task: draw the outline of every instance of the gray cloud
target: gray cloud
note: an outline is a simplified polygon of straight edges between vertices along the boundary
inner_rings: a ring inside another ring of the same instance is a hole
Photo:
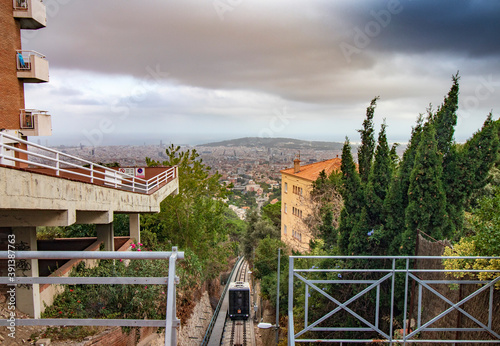
[[[354,113],[358,114],[357,124],[361,123],[365,108],[372,97],[381,95],[380,116],[406,125],[404,130],[407,135],[415,117],[430,103],[438,105],[451,85],[450,76],[460,69],[463,79],[461,95],[474,97],[481,79],[490,76],[497,85],[491,95],[466,110],[482,117],[485,110],[500,106],[498,95],[500,76],[499,41],[495,36],[499,31],[500,3],[489,1],[433,1],[429,0],[351,1],[247,0],[225,12],[222,21],[212,2],[161,0],[131,1],[116,0],[96,1],[45,0],[48,10],[48,25],[46,29],[24,34],[24,48],[38,50],[46,55],[50,61],[52,84],[61,72],[78,75],[107,76],[110,82],[130,76],[139,83],[149,83],[150,87],[132,107],[133,114],[148,114],[152,109],[165,116],[205,116],[220,121],[239,117],[262,119],[281,103],[295,108],[298,117],[297,124],[304,119],[351,118]],[[110,116],[113,105],[130,103],[130,93],[93,93],[87,89],[94,83],[90,77],[79,85],[61,85],[47,93],[54,98],[68,96],[63,103],[74,102],[76,112],[101,112]],[[355,36],[360,30],[368,39],[362,46],[356,45]],[[357,50],[347,58],[341,44],[349,44]],[[232,92],[231,96],[221,98],[217,90]],[[266,124],[266,120],[251,131],[256,131]],[[182,88],[194,88],[191,93]]]

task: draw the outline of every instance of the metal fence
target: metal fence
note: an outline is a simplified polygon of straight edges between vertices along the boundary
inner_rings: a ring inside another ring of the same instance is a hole
[[[396,256],[392,257],[374,256],[290,256],[289,261],[288,314],[288,344],[305,343],[370,343],[377,342],[393,344],[420,343],[500,343],[500,325],[493,324],[493,311],[500,305],[500,301],[494,301],[494,285],[500,285],[500,270],[460,269],[448,270],[442,268],[441,264],[444,259],[473,260],[496,260],[500,261],[500,257]],[[475,316],[463,306],[479,295],[485,295],[487,315],[483,320]],[[442,326],[444,318],[452,312],[471,320],[475,327]],[[448,307],[434,316],[429,316],[429,301],[424,298],[425,294],[434,296]],[[473,332],[482,336],[478,339],[438,339],[446,331],[453,334]],[[309,321],[310,313],[319,307],[312,304],[329,304],[334,307],[325,314],[314,321]],[[451,291],[461,285],[470,285],[467,294],[454,300],[442,293]],[[483,273],[491,273],[491,279],[457,279],[451,276],[458,273],[474,276]],[[373,311],[361,311],[352,307],[356,301],[359,305],[363,299],[370,302]],[[295,306],[297,311],[303,308],[304,314],[303,319],[294,319],[294,298],[304,302],[303,306]],[[350,297],[340,293],[346,284],[356,288]],[[437,261],[439,265],[430,265],[430,268],[423,268],[422,262],[428,264],[433,261]],[[389,308],[385,310],[385,316],[381,316],[381,307],[384,303]],[[342,324],[347,318],[354,322],[349,327]],[[421,312],[427,308],[425,319]],[[411,317],[417,317],[413,325]]]
[[[176,247],[173,247],[171,252],[130,252],[98,251],[92,252],[70,251],[0,251],[0,260],[64,259],[129,259],[152,260],[169,259],[168,277],[18,277],[14,276],[0,277],[0,284],[5,284],[9,286],[24,284],[120,284],[163,285],[167,284],[166,320],[108,319],[15,319],[15,326],[113,326],[146,327],[165,327],[165,345],[177,345],[177,335],[176,331],[180,326],[180,321],[176,317],[176,285],[179,279],[175,276],[176,268],[176,261],[184,258],[184,252],[178,252]],[[0,326],[9,326],[11,321],[5,320],[0,320]]]
[[[0,164],[12,164],[15,162],[28,164],[30,168],[44,168],[49,170],[58,177],[63,173],[77,179],[87,180],[91,183],[97,183],[123,190],[147,194],[151,194],[158,188],[172,179],[177,177],[177,166],[171,167],[152,178],[147,180],[101,165],[46,147],[27,141],[21,139],[15,136],[0,132]],[[5,155],[6,150],[22,154],[27,155],[26,159],[20,158],[13,155]],[[23,149],[13,145],[17,143],[24,144],[33,149],[37,149],[37,152]]]

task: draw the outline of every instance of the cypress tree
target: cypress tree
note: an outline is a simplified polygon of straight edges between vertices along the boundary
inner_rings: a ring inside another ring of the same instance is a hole
[[[453,84],[443,102],[435,114],[431,116],[430,120],[433,124],[436,130],[437,149],[443,156],[443,185],[448,203],[446,207],[450,220],[448,226],[443,235],[448,236],[454,234],[457,229],[461,229],[462,225],[462,218],[463,211],[460,205],[456,203],[462,198],[456,194],[462,194],[453,187],[459,184],[458,160],[459,160],[453,138],[454,134],[454,128],[457,122],[457,116],[459,88],[459,78],[458,73],[452,77]]]
[[[437,147],[438,151],[442,153],[444,158],[448,155],[453,144],[454,127],[457,125],[457,116],[456,112],[458,108],[459,82],[458,84],[459,78],[458,73],[452,77],[453,84],[448,94],[432,119],[436,132]]]
[[[361,214],[359,216],[357,221],[355,222],[349,238],[348,251],[347,253],[350,255],[360,256],[365,255],[372,255],[368,239],[370,235],[370,227],[368,227],[368,214],[366,208],[362,208]]]
[[[423,118],[420,114],[417,120],[416,125],[413,129],[409,143],[397,170],[394,175],[389,188],[383,207],[385,219],[383,241],[387,244],[389,244],[388,255],[398,255],[401,243],[401,235],[405,229],[405,210],[408,204],[408,190],[410,183],[410,175],[414,165],[416,153],[422,132],[423,126]]]
[[[384,121],[379,134],[377,148],[375,154],[375,158],[370,177],[366,198],[367,208],[368,226],[372,228],[379,226],[382,222],[383,204],[385,200],[391,180],[392,172],[392,166],[389,147],[387,142],[386,131],[387,126]]]
[[[376,107],[376,103],[379,97],[375,97],[371,102],[369,107],[367,107],[366,114],[366,118],[363,122],[363,129],[358,131],[361,136],[361,145],[358,149],[359,175],[360,173],[361,180],[364,184],[368,182],[371,169],[372,161],[375,147],[374,126],[373,122],[374,112]]]
[[[364,197],[361,188],[361,181],[354,162],[351,152],[351,148],[348,137],[343,146],[341,167],[342,175],[342,195],[344,202],[344,206],[341,212],[339,227],[339,236],[338,243],[340,251],[345,254],[347,253],[350,236],[354,226],[358,222],[359,216],[364,205]]]
[[[432,123],[428,122],[424,128],[415,158],[415,164],[411,173],[408,194],[409,203],[405,213],[406,230],[402,236],[402,255],[414,255],[417,230],[423,231],[436,239],[442,239],[443,231],[447,224],[446,205],[446,196],[442,184],[442,155],[437,148],[436,132]]]
[[[461,186],[463,190],[464,198],[468,199],[474,190],[482,188],[488,183],[488,173],[497,160],[498,156],[499,146],[498,129],[497,122],[492,121],[492,114],[490,113],[485,121],[481,130],[477,132],[464,144],[463,148],[459,154],[461,166],[461,174],[460,176]]]
[[[333,226],[333,213],[331,209],[325,211],[322,219],[322,223],[319,228],[321,238],[324,240],[325,249],[330,250],[337,245],[337,234],[335,229]]]

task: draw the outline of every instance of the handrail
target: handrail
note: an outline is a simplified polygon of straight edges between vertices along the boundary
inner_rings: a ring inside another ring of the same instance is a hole
[[[0,161],[5,160],[28,164],[37,167],[53,170],[58,177],[62,173],[69,174],[89,179],[91,183],[99,181],[109,187],[114,187],[118,189],[140,193],[148,194],[152,193],[163,184],[177,177],[177,167],[175,166],[169,168],[154,177],[147,180],[125,173],[119,172],[118,170],[94,163],[90,161],[30,142],[8,134],[0,132]],[[42,150],[43,152],[53,154],[55,158],[43,154],[30,151],[10,145],[4,144],[4,138]],[[4,156],[4,147],[19,153],[28,155],[28,160],[10,156]],[[55,167],[48,164],[34,161],[29,158],[34,157],[54,163]],[[89,173],[87,174],[71,170],[68,168],[75,168]]]
[[[12,261],[19,259],[150,259],[169,259],[168,277],[17,277],[9,271],[9,276],[0,278],[0,284],[14,287],[19,284],[146,284],[167,285],[167,304],[165,320],[112,319],[14,319],[14,325],[19,326],[119,326],[144,327],[165,327],[165,346],[176,345],[177,341],[176,329],[181,325],[176,316],[176,285],[180,279],[175,275],[176,263],[177,259],[184,259],[184,252],[178,252],[175,246],[170,252],[131,252],[99,251],[95,252],[81,251],[0,251],[0,260],[5,259]],[[0,320],[0,326],[11,326],[12,319]]]
[[[46,116],[48,115],[48,111],[46,111],[35,109],[20,109],[20,128],[23,129],[34,129],[34,120],[35,116],[39,115]]]
[[[417,260],[435,260],[440,262],[444,259],[500,260],[500,257],[468,256],[289,256],[288,301],[288,344],[319,342],[340,343],[415,343],[419,342],[460,343],[478,342],[483,343],[498,343],[500,339],[500,331],[492,326],[494,287],[500,283],[500,270],[490,269],[483,270],[473,269],[434,269],[428,264],[424,264],[417,269],[409,267],[411,262]],[[464,304],[480,294],[487,295],[488,317],[486,322],[475,317],[464,308]],[[447,297],[445,293],[438,290],[437,285],[475,285],[474,290],[456,300]],[[366,316],[359,315],[351,306],[353,302],[370,293],[375,296],[375,308]],[[424,317],[421,312],[425,307],[423,294],[433,294],[439,301],[449,305],[445,311],[436,312]],[[436,327],[435,323],[454,311],[465,316],[475,323],[473,327],[467,326],[459,327],[447,322]],[[417,337],[422,332],[480,332],[484,334],[461,340],[444,339],[442,335],[435,339],[428,334]],[[323,304],[323,300],[333,305],[332,309],[323,316],[314,316],[314,320],[309,320],[311,308],[310,297],[314,294],[314,304]],[[396,301],[396,277],[404,280],[403,311],[401,316],[394,316]],[[294,294],[304,295],[304,317],[297,326],[294,318]],[[339,296],[333,286],[362,284],[359,292],[355,291],[351,297]],[[486,273],[494,275],[469,279],[449,278],[444,274],[461,273]],[[381,323],[380,306],[384,300],[389,303],[390,315],[388,326]],[[328,320],[339,312],[346,313],[358,323],[355,327],[342,325],[342,319],[337,314],[337,320]],[[334,268],[325,262],[325,267],[309,267],[314,260],[335,259],[338,265]],[[359,269],[352,268],[353,260],[369,259],[371,262],[369,268]],[[395,326],[404,326],[414,317],[416,326],[403,327],[402,332],[395,333]],[[418,293],[410,292],[411,283],[418,285]],[[441,273],[440,275],[429,277],[421,276],[425,273]],[[408,308],[416,304],[417,317]],[[374,260],[391,260],[382,262],[376,267]],[[339,333],[337,334],[313,334],[317,332]],[[358,332],[357,335],[342,334],[347,332]],[[492,340],[477,340],[487,336]],[[295,261],[308,258],[306,262]],[[305,289],[295,292],[300,287]],[[397,267],[395,262],[401,262]],[[355,275],[361,272],[365,275]],[[320,336],[329,337],[324,339]]]
[[[28,10],[28,0],[13,0],[13,8],[16,10]]]

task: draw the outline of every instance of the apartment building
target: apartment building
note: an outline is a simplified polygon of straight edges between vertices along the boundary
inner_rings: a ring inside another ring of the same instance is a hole
[[[52,132],[51,117],[47,111],[25,108],[24,83],[43,83],[49,81],[49,68],[47,59],[43,54],[33,51],[23,50],[21,43],[21,30],[38,30],[46,26],[46,8],[41,0],[1,0],[0,5],[0,28],[2,28],[2,39],[0,45],[0,131],[24,139],[30,136],[50,136]],[[13,156],[23,158],[23,153],[16,152],[3,147],[3,156],[1,164],[23,166],[23,163],[8,160],[4,157]],[[23,148],[22,144],[6,140],[9,145]]]
[[[301,166],[301,159],[295,159],[293,168],[286,169],[280,171],[282,179],[282,195],[281,226],[281,240],[290,246],[290,248],[296,251],[305,252],[309,251],[309,243],[312,238],[311,232],[307,228],[303,221],[311,212],[311,207],[310,194],[312,190],[312,184],[323,170],[328,175],[335,170],[340,170],[341,162],[341,158],[332,159]]]

